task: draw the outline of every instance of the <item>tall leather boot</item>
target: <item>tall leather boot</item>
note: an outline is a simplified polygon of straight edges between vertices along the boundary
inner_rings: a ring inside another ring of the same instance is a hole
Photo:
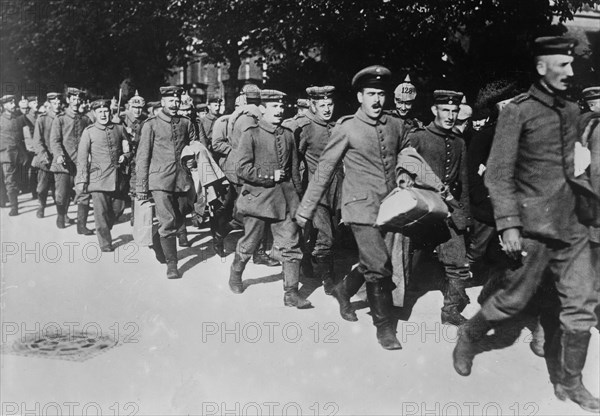
[[[11,208],[8,215],[11,216],[16,216],[19,214],[18,211],[18,191],[16,192],[10,192],[8,195],[9,203]]]
[[[397,320],[391,316],[391,311],[393,304],[391,288],[385,286],[389,283],[379,280],[377,282],[366,282],[367,296],[370,306],[373,322],[377,330],[377,337],[378,341],[384,349],[392,350],[403,349],[396,336],[396,332]]]
[[[311,258],[313,271],[316,278],[322,281],[325,294],[332,295],[333,290],[335,285],[334,279],[333,268],[333,257],[330,255],[323,256],[312,256]]]
[[[130,197],[131,203],[131,211],[130,220],[130,224],[133,228],[134,224],[135,208],[136,197],[135,195],[131,195]]]
[[[95,233],[86,227],[89,211],[89,206],[84,204],[78,204],[77,219],[77,233],[81,235],[92,235]]]
[[[183,230],[181,230],[177,233],[178,243],[180,247],[190,247],[191,245],[188,239],[187,231],[184,227]]]
[[[177,254],[177,244],[175,236],[170,236],[168,237],[160,237],[160,241],[162,249],[164,253],[167,266],[167,279],[179,279],[180,277],[177,268],[178,263]]]
[[[545,338],[544,329],[538,317],[536,320],[535,326],[532,332],[532,339],[529,345],[531,350],[536,356],[540,357],[544,357],[544,348]]]
[[[56,203],[57,217],[56,222],[57,228],[62,229],[66,228],[65,220],[66,212],[66,207],[63,205]]]
[[[444,306],[442,307],[441,318],[442,324],[446,324],[458,326],[463,324],[468,320],[460,313],[469,302],[468,296],[466,294],[464,280],[456,278],[450,277],[448,281],[447,289],[444,296]]]
[[[600,403],[599,399],[593,396],[582,383],[582,371],[585,364],[587,353],[591,335],[590,331],[574,331],[570,332],[562,332],[560,339],[560,359],[561,373],[562,377],[559,383],[554,385],[555,394],[558,399],[563,400],[569,399],[578,404],[583,409],[587,411],[597,413],[600,409]]]
[[[483,351],[479,342],[492,326],[485,318],[481,312],[479,312],[459,328],[457,342],[453,352],[453,364],[457,373],[463,376],[468,376],[471,372],[474,357],[479,353]]]
[[[44,218],[45,208],[46,207],[47,195],[38,194],[38,207],[36,213],[36,217],[42,219],[40,218]]]
[[[101,251],[104,252],[112,252],[113,250],[112,243],[112,239],[110,230],[107,228],[97,228],[97,230],[96,230],[99,243]]]
[[[281,263],[268,255],[263,247],[261,245],[256,251],[253,255],[252,259],[254,264],[259,264],[268,266],[273,267],[281,265]]]
[[[164,252],[163,251],[160,236],[158,232],[154,232],[152,238],[153,238],[151,247],[153,250],[155,254],[155,256],[158,262],[162,264],[166,264],[166,260]]]
[[[236,294],[240,294],[244,291],[242,279],[242,275],[248,261],[251,255],[241,254],[236,251],[232,265],[230,270],[229,285],[231,291]]]
[[[299,309],[305,309],[312,308],[312,303],[300,296],[298,292],[299,283],[300,265],[299,261],[284,261],[282,265],[283,271],[284,293],[284,305],[287,306],[297,307]]]
[[[358,319],[350,300],[358,291],[365,281],[363,275],[359,270],[357,266],[342,280],[338,284],[333,287],[331,295],[338,301],[340,308],[340,315],[345,320],[353,322],[358,321]]]

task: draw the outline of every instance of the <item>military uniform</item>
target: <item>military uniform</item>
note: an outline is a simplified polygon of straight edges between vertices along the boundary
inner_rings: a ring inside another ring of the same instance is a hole
[[[218,117],[212,113],[208,113],[207,115],[199,120],[199,125],[200,141],[211,151],[211,141],[212,137],[213,127]]]
[[[64,113],[56,116],[52,123],[50,135],[50,145],[53,158],[52,161],[51,170],[54,174],[55,186],[55,199],[57,210],[57,224],[58,228],[64,228],[64,223],[71,197],[74,193],[74,179],[76,172],[77,149],[82,132],[91,122],[88,117],[79,113],[68,107]],[[90,194],[82,193],[76,196],[78,207],[77,229],[79,234],[92,234],[86,227],[89,208]],[[64,161],[61,165],[58,160],[62,156]]]
[[[2,167],[2,180],[5,186],[11,208],[10,215],[18,215],[18,196],[19,192],[18,183],[18,170],[26,161],[26,152],[23,133],[24,121],[22,116],[18,116],[14,113],[4,110],[0,115],[0,163]],[[1,99],[3,105],[11,100],[15,101],[13,96],[6,96]]]
[[[112,124],[103,125],[97,122],[85,129],[81,137],[77,154],[77,169],[76,184],[87,185],[87,192],[91,193],[94,206],[94,217],[96,230],[100,246],[103,251],[112,251],[112,239],[110,231],[123,212],[127,195],[127,180],[118,159],[123,155],[122,143],[127,139],[127,133],[123,126]],[[99,104],[92,103],[92,107],[99,108]],[[127,164],[128,154],[123,163]],[[106,103],[106,108],[110,108],[110,104]]]
[[[189,169],[182,164],[181,155],[183,148],[196,138],[191,122],[188,118],[175,115],[171,116],[160,110],[156,116],[149,117],[143,125],[136,158],[137,194],[146,196],[150,191],[156,205],[156,213],[159,223],[160,244],[166,258],[169,278],[178,278],[177,267],[177,254],[175,236],[182,233],[185,229],[185,215],[191,211],[189,203],[189,192],[194,193],[193,181]],[[181,88],[175,87],[161,87],[161,96],[166,97],[177,97],[181,95]]]
[[[24,125],[24,135],[25,145],[27,152],[27,164],[24,168],[23,183],[25,192],[32,192],[32,199],[37,199],[37,168],[31,164],[35,156],[35,148],[33,139],[35,126],[37,118],[35,111],[29,110],[23,117]],[[38,99],[35,97],[29,97],[32,101]],[[29,98],[28,103],[29,105]]]
[[[432,122],[425,129],[413,131],[409,136],[410,142],[416,150],[427,162],[435,174],[439,177],[458,203],[453,205],[452,215],[447,225],[440,229],[435,242],[439,260],[443,265],[448,283],[447,289],[444,294],[444,305],[442,309],[442,319],[444,323],[457,320],[450,316],[457,317],[469,302],[465,289],[465,280],[470,278],[465,241],[466,228],[471,225],[466,150],[464,141],[449,130],[444,130]],[[425,242],[426,250],[434,249],[429,242]]]

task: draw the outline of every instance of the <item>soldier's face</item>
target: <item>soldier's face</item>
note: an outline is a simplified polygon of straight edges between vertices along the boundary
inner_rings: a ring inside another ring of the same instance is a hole
[[[60,110],[61,106],[61,102],[59,98],[56,98],[49,101],[49,102],[54,113],[56,113]]]
[[[403,101],[397,98],[396,97],[395,102],[396,108],[400,116],[404,117],[408,116],[408,114],[412,109],[414,101]]]
[[[172,116],[176,115],[178,110],[180,106],[180,98],[178,97],[165,97],[161,99],[161,103],[162,107],[164,113],[170,116]]]
[[[81,102],[81,100],[79,96],[74,95],[70,95],[68,98],[68,103],[71,108],[76,110],[78,109]]]
[[[600,113],[600,97],[599,99],[589,100],[587,100],[588,107],[589,107],[592,112]]]
[[[477,131],[481,130],[485,125],[489,119],[490,118],[484,118],[486,119],[475,120],[474,119],[472,124],[474,130]]]
[[[138,118],[141,116],[143,107],[134,106],[136,107],[130,107],[130,110],[131,114],[134,118]]]
[[[434,123],[439,127],[445,130],[450,130],[455,124],[458,115],[459,107],[458,105],[448,104],[439,104],[432,107],[432,112],[435,116]]]
[[[213,115],[219,115],[220,103],[216,102],[214,103],[210,103],[208,106],[209,112]]]
[[[546,84],[556,90],[563,91],[568,88],[574,75],[572,65],[573,57],[566,55],[546,55],[538,58],[536,68],[538,73],[542,78]]]
[[[16,105],[14,101],[11,101],[7,102],[2,105],[4,110],[9,112],[12,113],[13,113],[16,107]]]
[[[383,110],[383,106],[385,103],[386,94],[384,90],[380,89],[372,88],[364,88],[363,90],[357,93],[357,98],[365,114],[371,118],[378,118],[381,114]]]
[[[328,122],[332,118],[334,110],[334,104],[332,98],[326,98],[328,99],[312,100],[311,103],[313,112],[323,120]]]
[[[32,100],[34,101],[30,101],[28,104],[29,109],[33,112],[36,112],[38,109],[39,105],[37,100]]]
[[[263,112],[263,118],[268,122],[275,125],[279,125],[283,119],[284,108],[284,104],[280,102],[268,102],[260,105],[260,107]]]
[[[94,111],[96,119],[96,120],[99,124],[104,125],[108,124],[108,123],[110,119],[110,111],[107,107],[102,107],[95,110]]]
[[[181,108],[178,112],[179,115],[184,116],[190,118],[192,114],[192,110],[190,107],[189,109],[181,110]]]
[[[21,104],[20,102],[19,107],[20,110],[22,114],[23,112],[23,114],[27,112],[28,108],[28,103],[25,103]]]

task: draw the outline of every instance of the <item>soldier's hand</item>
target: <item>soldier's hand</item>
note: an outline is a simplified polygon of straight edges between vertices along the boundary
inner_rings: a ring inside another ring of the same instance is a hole
[[[137,199],[140,201],[145,201],[149,199],[148,193],[144,192],[138,192],[136,195]]]
[[[294,219],[295,221],[298,225],[299,226],[304,229],[305,228],[308,221],[308,219],[298,214],[296,214]]]
[[[196,161],[192,158],[191,158],[186,161],[186,167],[191,170],[197,167]]]
[[[397,186],[404,189],[412,187],[414,184],[414,180],[408,173],[404,172],[403,172],[398,175],[397,182]]]
[[[502,232],[502,239],[501,243],[503,251],[512,259],[517,260],[521,257],[522,253],[522,240],[520,230],[517,228],[508,228]]]
[[[83,183],[78,183],[77,185],[76,183],[75,190],[77,195],[84,193],[86,193],[87,189],[87,184]]]
[[[62,165],[65,161],[65,157],[63,155],[59,155],[59,157],[58,155],[56,161],[58,165]]]
[[[120,155],[118,161],[119,164],[121,164],[125,161],[125,157],[124,155]]]

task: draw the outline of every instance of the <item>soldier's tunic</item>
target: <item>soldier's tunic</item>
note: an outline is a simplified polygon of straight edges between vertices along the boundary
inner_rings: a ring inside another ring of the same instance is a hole
[[[399,114],[398,110],[392,110],[388,112],[387,113],[391,116],[397,118],[403,121],[408,131],[413,131],[417,129],[421,129],[425,128],[424,124],[418,119],[417,118],[409,117],[403,117]]]
[[[54,173],[56,193],[55,198],[57,204],[63,206],[68,206],[70,198],[73,193],[74,181],[76,170],[77,151],[80,139],[84,129],[92,123],[88,117],[72,110],[71,108],[67,108],[65,112],[55,117],[52,123],[50,137],[50,146],[53,158],[51,168]],[[89,205],[90,195],[84,193],[77,195],[76,199],[79,204]],[[63,155],[66,167],[57,162],[58,157]]]
[[[598,301],[597,294],[594,290],[597,276],[592,269],[590,248],[587,228],[580,223],[576,214],[576,194],[592,191],[586,175],[574,178],[574,148],[577,137],[577,118],[580,112],[577,105],[547,92],[535,83],[528,92],[518,97],[506,106],[500,114],[487,168],[485,183],[489,190],[493,205],[496,225],[499,232],[515,227],[520,229],[523,237],[523,249],[527,254],[519,264],[507,271],[505,287],[494,293],[482,307],[481,313],[488,321],[497,322],[516,315],[526,306],[539,285],[545,272],[550,272],[560,298],[560,325],[564,332],[588,331],[596,322],[594,308]]]
[[[23,178],[24,189],[30,192],[35,196],[37,192],[36,190],[37,186],[37,168],[32,163],[35,156],[35,152],[34,139],[33,140],[35,126],[37,118],[35,112],[29,111],[23,116],[24,126],[24,139],[28,157],[27,164],[25,167],[25,174]]]
[[[265,223],[269,224],[273,235],[273,248],[271,256],[280,261],[285,262],[300,260],[302,256],[300,246],[298,226],[292,220],[299,203],[301,185],[298,167],[298,155],[291,130],[260,120],[258,125],[245,127],[237,149],[239,156],[237,174],[243,183],[237,203],[237,209],[244,217],[244,235],[238,242],[236,253],[247,259],[252,256],[262,239]],[[279,169],[284,172],[285,180],[276,184],[274,171]]]
[[[330,139],[335,122],[331,121],[327,122],[321,119],[311,111],[307,111],[304,117],[298,117],[290,123],[294,132],[300,158],[306,165],[306,181],[303,180],[303,191],[314,177],[318,166],[319,159]],[[333,217],[336,210],[340,208],[340,198],[343,175],[341,164],[328,167],[334,170],[333,178],[328,190],[323,196],[317,208],[312,221],[314,228],[318,230],[311,254],[315,257],[324,257],[330,255],[333,247],[334,228]]]
[[[103,125],[99,123],[95,123],[84,130],[78,147],[76,184],[87,184],[87,191],[91,193],[94,206],[94,215],[96,231],[101,248],[110,248],[112,243],[110,231],[123,212],[127,195],[127,180],[118,162],[120,156],[123,155],[122,142],[128,138],[124,127],[113,124]],[[127,154],[123,164],[126,165],[129,154]]]
[[[397,172],[410,172],[410,167],[416,163],[427,165],[424,161],[410,146],[404,125],[398,120],[384,114],[377,119],[371,119],[360,108],[353,116],[343,117],[338,121],[330,139],[321,156],[313,179],[309,184],[297,213],[305,218],[311,218],[336,173],[332,166],[338,166],[343,159],[345,175],[342,187],[342,218],[345,223],[350,225],[358,245],[361,271],[367,281],[372,282],[382,279],[391,279],[392,274],[391,257],[393,233],[384,233],[374,227],[381,202],[396,186]],[[432,176],[428,177],[421,172],[416,172],[419,181],[429,182]],[[435,188],[441,189],[441,182]]]
[[[24,121],[22,116],[11,113],[7,111],[3,111],[0,115],[0,163],[2,167],[2,179],[11,204],[15,204],[19,193],[18,182],[18,167],[26,162],[26,152],[23,131]]]
[[[53,159],[50,143],[50,136],[52,124],[57,115],[49,108],[46,113],[39,116],[36,121],[33,137],[33,143],[35,155],[31,165],[38,169],[37,188],[38,197],[42,205],[45,206],[47,195],[50,189],[54,189],[54,176],[51,170],[52,159]]]
[[[125,172],[129,177],[129,181],[130,193],[135,193],[136,184],[135,165],[135,158],[141,135],[142,126],[147,117],[143,112],[138,119],[134,117],[128,112],[125,112],[124,116],[121,118],[122,124],[125,128],[128,137],[129,151],[132,154]]]
[[[136,193],[152,193],[156,206],[156,212],[159,222],[159,233],[161,237],[170,237],[185,229],[184,217],[191,209],[188,198],[188,193],[193,192],[194,187],[192,178],[188,169],[181,164],[181,152],[191,141],[196,140],[195,133],[188,118],[176,115],[172,117],[166,114],[161,110],[156,115],[147,119],[142,127],[140,142],[137,150],[136,161]]]
[[[212,137],[213,127],[218,117],[212,114],[213,113],[208,113],[207,115],[199,120],[199,126],[200,140],[208,149],[212,151],[212,145],[211,141]]]

